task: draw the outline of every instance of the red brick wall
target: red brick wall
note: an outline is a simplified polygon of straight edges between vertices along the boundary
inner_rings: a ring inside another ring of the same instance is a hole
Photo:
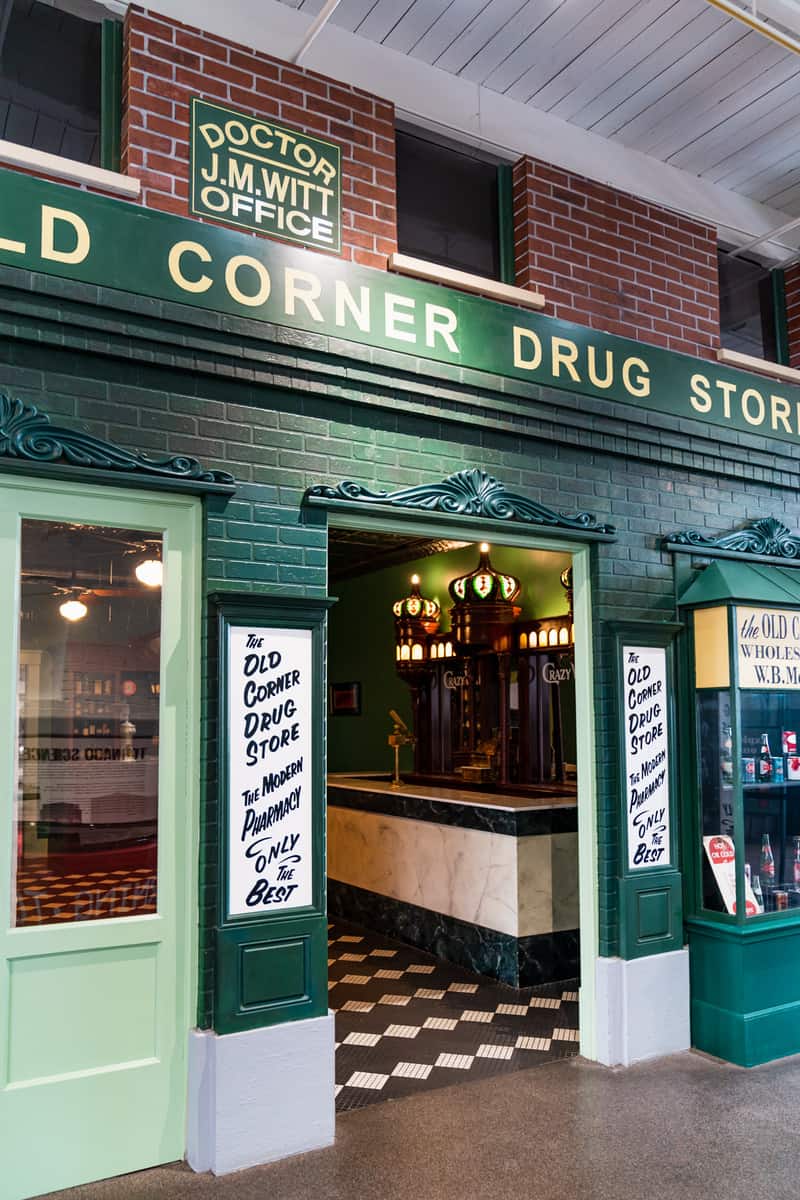
[[[188,217],[189,99],[195,95],[338,142],[342,149],[342,257],[370,266],[385,267],[387,255],[396,249],[394,105],[367,93],[133,6],[126,17],[122,147],[122,171],[142,179],[144,205]]]
[[[627,194],[525,156],[514,167],[514,213],[516,282],[521,286],[542,289],[548,302],[544,312],[582,325],[702,357],[714,357],[719,343],[719,303],[715,228],[681,216]]]
[[[785,271],[785,289],[790,365],[796,368],[800,368],[800,263]]]

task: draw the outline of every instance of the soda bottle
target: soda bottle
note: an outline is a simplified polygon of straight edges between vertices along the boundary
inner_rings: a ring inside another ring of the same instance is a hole
[[[751,884],[753,895],[758,906],[760,912],[764,912],[764,903],[759,874],[752,877],[752,884]]]
[[[794,836],[794,843],[793,877],[795,888],[800,890],[800,836]]]
[[[772,758],[767,734],[766,732],[761,735],[761,746],[759,752],[757,765],[758,777],[758,781],[762,783],[767,783],[771,781],[772,773]]]
[[[762,842],[760,864],[760,875],[763,876],[768,884],[773,883],[775,879],[775,866],[773,854],[770,844],[769,836],[766,832],[762,838]]]

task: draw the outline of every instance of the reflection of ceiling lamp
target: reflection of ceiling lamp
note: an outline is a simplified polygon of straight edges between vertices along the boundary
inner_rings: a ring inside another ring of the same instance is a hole
[[[86,617],[88,610],[87,606],[80,598],[80,593],[79,589],[75,589],[72,594],[71,598],[64,601],[59,607],[59,613],[65,619],[71,622],[75,622],[81,620]]]
[[[145,559],[136,566],[135,571],[136,578],[145,586],[153,588],[162,586],[163,576],[163,565],[161,560],[157,559]]]

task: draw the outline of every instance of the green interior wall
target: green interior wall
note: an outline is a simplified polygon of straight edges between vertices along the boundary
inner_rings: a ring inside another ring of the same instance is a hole
[[[454,577],[472,570],[478,562],[477,545],[471,545],[389,567],[338,584],[330,590],[339,598],[329,617],[328,681],[332,684],[355,681],[361,684],[361,716],[328,716],[328,768],[330,772],[363,771],[389,772],[394,755],[386,743],[392,727],[388,709],[393,708],[411,724],[410,691],[395,672],[393,602],[408,593],[411,574],[420,574],[422,594],[437,600],[442,608],[442,632],[450,628],[448,584]],[[566,595],[558,576],[572,562],[569,554],[492,545],[491,562],[497,568],[521,579],[521,619],[558,615],[567,611]],[[574,763],[574,688],[562,688],[566,758]],[[411,749],[401,749],[401,769],[412,769]]]

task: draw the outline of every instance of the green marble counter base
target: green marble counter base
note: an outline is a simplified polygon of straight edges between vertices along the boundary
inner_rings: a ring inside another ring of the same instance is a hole
[[[328,912],[418,947],[447,961],[499,980],[513,987],[524,987],[576,979],[579,972],[579,937],[577,929],[563,930],[519,938],[329,878],[328,885]]]

